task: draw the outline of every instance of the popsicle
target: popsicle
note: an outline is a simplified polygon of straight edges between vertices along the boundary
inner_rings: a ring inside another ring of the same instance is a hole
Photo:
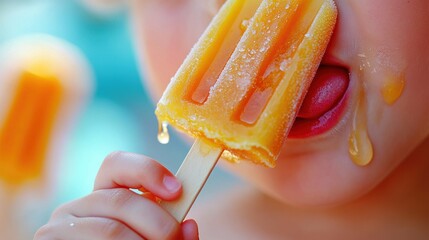
[[[38,35],[13,41],[2,48],[0,59],[1,92],[0,119],[0,180],[9,185],[18,186],[30,181],[41,180],[48,170],[48,157],[57,161],[61,159],[60,152],[68,131],[81,106],[88,95],[91,86],[88,65],[84,59],[73,46],[58,39],[44,35]]]
[[[202,182],[201,187],[222,152],[224,157],[231,160],[245,159],[269,167],[274,167],[281,148],[294,121],[304,97],[321,61],[333,31],[337,15],[336,6],[332,0],[274,0],[252,1],[229,0],[225,3],[187,57],[171,81],[157,105],[156,114],[161,124],[166,122],[196,138],[197,142],[179,170],[178,175],[183,180],[184,190],[183,198],[187,198],[187,194],[197,196],[199,189],[195,188],[194,195],[185,189],[193,189],[198,181]],[[186,207],[165,203],[167,210],[174,212],[181,208],[189,207],[194,199],[190,198],[187,203],[176,203],[186,205]],[[203,174],[201,169],[194,169],[200,164],[207,164],[207,171]],[[177,215],[181,220],[189,208]],[[194,179],[190,174],[201,174],[200,178]]]

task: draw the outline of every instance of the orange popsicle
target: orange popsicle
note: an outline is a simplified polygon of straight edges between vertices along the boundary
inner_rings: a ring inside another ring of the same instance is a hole
[[[65,134],[69,127],[70,120],[75,114],[78,106],[88,92],[89,84],[87,75],[88,69],[82,62],[81,55],[76,55],[75,50],[63,42],[47,36],[39,35],[35,37],[17,41],[5,47],[0,60],[2,64],[0,74],[2,79],[1,86],[2,90],[0,112],[0,179],[8,184],[17,186],[29,181],[41,179],[46,171],[47,160],[49,155],[58,154]],[[60,160],[60,155],[55,155],[56,161]],[[72,73],[79,70],[79,74]]]
[[[157,105],[156,114],[163,128],[168,123],[197,138],[196,142],[177,173],[178,178],[182,180],[183,190],[182,199],[173,204],[163,203],[164,207],[168,210],[179,220],[183,219],[221,154],[232,160],[245,159],[273,168],[281,148],[297,114],[304,97],[321,61],[335,26],[337,11],[333,0],[230,0],[225,3],[185,60],[171,81]]]
[[[232,155],[241,159],[247,159],[270,167],[274,166],[281,147],[291,127],[307,90],[313,78],[327,46],[336,21],[336,8],[332,0],[269,0],[265,1],[227,1],[193,49],[170,83],[158,104],[156,112],[159,121],[167,122],[193,136],[205,139],[227,151]]]
[[[36,178],[41,174],[48,142],[55,116],[57,114],[64,90],[58,78],[50,74],[44,75],[43,70],[30,71],[26,69],[22,73],[18,80],[18,84],[15,95],[0,132],[0,155],[2,165],[1,172],[2,178],[9,182],[19,183],[29,179]]]

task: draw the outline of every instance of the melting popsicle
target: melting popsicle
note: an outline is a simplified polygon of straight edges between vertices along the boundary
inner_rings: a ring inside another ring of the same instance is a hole
[[[190,156],[199,151],[201,159],[195,159],[193,163],[187,163],[188,156],[177,175],[184,178],[184,199],[188,193],[185,188],[193,188],[185,184],[195,185],[200,180],[204,182],[217,160],[208,161],[209,157],[203,155],[201,149],[211,147],[214,159],[223,152],[225,157],[231,159],[244,159],[273,168],[282,146],[295,119],[304,97],[322,59],[335,25],[337,14],[336,6],[332,0],[250,0],[246,1],[230,0],[225,3],[172,79],[157,106],[156,113],[159,121],[168,123],[197,138],[198,147],[193,146]],[[207,174],[203,174],[199,180],[188,180],[190,174],[202,171],[195,169],[197,161],[207,163]],[[170,207],[165,203],[166,207],[173,212],[179,207]],[[185,213],[177,214],[183,219]]]

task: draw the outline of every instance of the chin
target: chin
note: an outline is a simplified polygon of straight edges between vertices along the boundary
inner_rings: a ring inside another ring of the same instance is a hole
[[[292,158],[285,159],[279,158],[278,165],[274,168],[265,168],[246,161],[241,162],[237,164],[226,164],[229,169],[262,192],[279,201],[292,206],[299,207],[331,207],[349,203],[370,192],[382,179],[382,175],[378,176],[374,174],[369,175],[350,161],[348,155],[339,150],[332,152],[316,152],[297,155]]]

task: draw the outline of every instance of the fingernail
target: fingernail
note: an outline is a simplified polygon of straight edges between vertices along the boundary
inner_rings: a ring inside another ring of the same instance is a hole
[[[176,192],[180,189],[181,185],[181,184],[175,177],[166,175],[163,179],[163,183],[166,189],[171,192]]]

